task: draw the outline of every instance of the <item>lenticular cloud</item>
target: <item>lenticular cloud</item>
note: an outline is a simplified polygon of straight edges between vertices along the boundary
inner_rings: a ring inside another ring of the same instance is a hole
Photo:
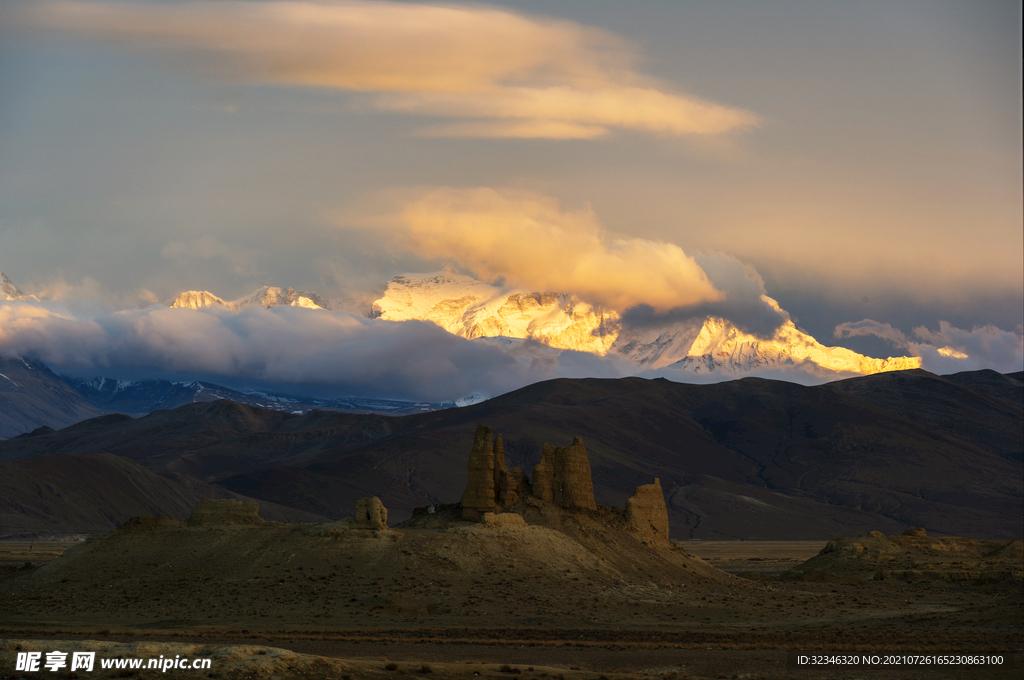
[[[209,77],[249,83],[326,88],[364,94],[366,102],[378,109],[462,120],[435,126],[423,132],[434,136],[581,139],[597,138],[617,128],[673,135],[717,134],[758,125],[754,114],[674,91],[634,70],[632,49],[610,32],[568,21],[529,16],[494,7],[439,5],[353,0],[333,2],[311,0],[304,2],[243,2],[235,1],[174,3],[43,1],[10,10],[7,21],[15,26],[94,40],[115,49],[151,55]]]

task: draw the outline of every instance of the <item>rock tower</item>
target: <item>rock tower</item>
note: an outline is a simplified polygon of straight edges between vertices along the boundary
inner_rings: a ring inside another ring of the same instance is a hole
[[[357,499],[356,512],[352,523],[352,527],[366,529],[387,529],[387,510],[383,505],[379,498],[375,497]]]
[[[485,512],[496,512],[501,508],[516,503],[527,488],[527,480],[521,468],[515,468],[509,473],[505,462],[503,442],[500,435],[494,437],[492,428],[481,424],[476,431],[468,466],[468,482],[461,501],[463,520],[478,521]]]
[[[544,443],[540,462],[534,467],[532,486],[520,467],[509,472],[505,464],[503,443],[500,435],[495,436],[491,426],[478,425],[468,465],[468,482],[460,504],[462,519],[483,523],[489,526],[521,525],[522,519],[501,511],[528,496],[564,509],[583,510],[597,510],[588,455],[582,439],[576,436],[571,445],[563,448]],[[615,522],[641,541],[652,546],[669,546],[669,523],[666,502],[659,478],[654,478],[654,483],[638,486]],[[538,505],[534,499],[529,504]]]
[[[543,444],[541,461],[533,468],[533,496],[564,508],[596,509],[589,460],[581,437],[575,437],[570,447],[556,447],[549,444]]]
[[[667,509],[662,488],[659,479],[655,478],[652,484],[643,485],[636,488],[632,497],[627,500],[625,508],[625,516],[629,530],[638,536],[641,540],[665,543],[669,542],[669,525]]]
[[[577,436],[570,447],[556,447],[549,444],[543,444],[541,461],[534,467],[534,481],[532,489],[522,468],[514,468],[510,473],[505,463],[503,442],[500,435],[495,436],[491,427],[480,424],[476,431],[468,466],[468,483],[461,502],[463,520],[479,521],[484,513],[493,513],[513,504],[526,495],[531,495],[564,508],[596,510],[589,460],[582,439]]]

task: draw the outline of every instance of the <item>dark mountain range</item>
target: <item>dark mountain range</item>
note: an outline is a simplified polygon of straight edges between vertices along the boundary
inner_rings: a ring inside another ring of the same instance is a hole
[[[172,409],[191,403],[207,402],[224,399],[243,404],[295,414],[303,414],[316,408],[367,413],[377,412],[399,415],[432,411],[455,405],[353,397],[335,398],[316,398],[257,392],[246,393],[203,381],[174,381],[163,379],[128,381],[100,377],[87,380],[65,377],[65,381],[89,403],[98,408],[137,417],[157,410]]]
[[[1008,458],[1020,461],[1024,452],[1022,423],[1022,393],[1020,373],[1005,376],[990,370],[982,370],[939,377],[919,371],[895,372],[840,381],[828,385],[833,389],[865,400],[886,410],[912,419],[946,435],[983,448]],[[1016,428],[1018,437],[1007,437]]]
[[[379,495],[398,520],[415,506],[459,500],[466,481],[466,460],[476,425],[484,422],[503,435],[510,466],[523,465],[529,474],[539,458],[541,442],[567,445],[576,434],[583,437],[589,453],[598,503],[621,506],[635,487],[658,475],[666,492],[674,537],[815,539],[879,529],[888,533],[919,524],[933,533],[994,538],[1020,538],[1024,531],[1021,451],[1024,446],[1024,390],[1020,378],[986,371],[942,377],[918,370],[860,378],[813,387],[753,378],[710,385],[689,385],[660,380],[557,380],[539,383],[473,406],[400,417],[313,411],[300,416],[221,401],[193,404],[135,419],[113,415],[80,423],[58,432],[0,442],[0,461],[50,454],[108,452],[133,459],[151,470],[187,473],[248,496],[333,517],[351,514],[356,497]]]
[[[0,439],[8,438],[43,427],[59,428],[106,413],[107,411],[89,404],[63,381],[40,362],[17,358],[12,359],[0,357]]]
[[[55,531],[76,533],[109,531],[132,517],[146,515],[166,516],[181,520],[187,519],[198,501],[205,498],[250,500],[216,485],[207,484],[189,476],[167,472],[157,474],[130,460],[104,453],[83,455],[63,455],[34,457],[0,464],[0,539]],[[260,513],[266,519],[287,522],[319,522],[328,519],[314,514],[260,501]]]

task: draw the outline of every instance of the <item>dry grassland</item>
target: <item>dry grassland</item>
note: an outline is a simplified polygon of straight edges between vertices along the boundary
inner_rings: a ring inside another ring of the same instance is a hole
[[[339,525],[184,527],[117,531],[75,546],[62,557],[30,570],[11,570],[0,591],[0,680],[23,677],[12,672],[16,652],[83,649],[127,656],[199,655],[215,661],[210,672],[172,671],[175,677],[357,679],[424,677],[441,679],[618,680],[656,677],[665,680],[824,678],[1017,678],[1020,671],[1024,601],[1019,584],[969,585],[840,579],[813,581],[749,580],[720,571],[777,571],[821,550],[823,542],[689,542],[661,547],[645,546],[588,515],[529,516],[530,527],[493,529],[461,522],[378,532],[349,530]],[[786,655],[797,650],[842,653],[999,653],[1008,661],[1000,667],[794,668]],[[0,543],[0,563],[17,564],[26,546]],[[170,677],[153,670],[118,677]],[[78,677],[110,677],[97,672]],[[36,677],[68,677],[48,672]]]

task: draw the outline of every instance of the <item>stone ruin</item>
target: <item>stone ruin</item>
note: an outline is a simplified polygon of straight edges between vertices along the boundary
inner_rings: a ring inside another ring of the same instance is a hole
[[[576,436],[570,447],[556,447],[549,444],[543,444],[541,461],[533,468],[533,496],[564,508],[596,510],[589,460],[582,439]]]
[[[469,471],[467,486],[461,501],[463,519],[471,521],[479,521],[484,513],[493,513],[502,508],[516,503],[528,487],[528,482],[522,468],[515,468],[509,473],[505,463],[503,443],[500,434],[495,438],[491,427],[481,425],[477,428],[468,465]]]
[[[522,468],[507,469],[501,435],[494,436],[492,427],[481,425],[477,428],[469,461],[467,486],[461,501],[463,520],[480,521],[484,513],[495,513],[529,495],[565,508],[596,509],[589,463],[582,439],[577,436],[570,447],[555,447],[544,443],[541,461],[534,467],[532,487]]]
[[[468,465],[468,482],[460,504],[462,520],[495,524],[503,509],[529,497],[550,503],[565,509],[596,510],[590,464],[583,441],[577,436],[568,448],[543,444],[541,460],[534,468],[532,486],[521,468],[507,469],[501,435],[495,435],[491,426],[478,425]],[[624,516],[627,529],[643,541],[655,543],[669,543],[668,515],[660,480],[656,478],[653,483],[636,488],[632,497],[627,500]]]
[[[185,525],[192,527],[197,526],[224,525],[263,525],[267,522],[258,516],[258,505],[255,501],[204,499],[197,504]]]
[[[352,527],[362,529],[388,529],[387,520],[387,510],[383,505],[380,499],[376,497],[357,499],[355,516],[352,521]]]
[[[669,542],[669,524],[666,504],[664,499],[664,495],[659,479],[655,478],[653,484],[643,485],[636,488],[632,497],[626,500],[625,517],[629,530],[644,539],[649,539],[658,542]]]

